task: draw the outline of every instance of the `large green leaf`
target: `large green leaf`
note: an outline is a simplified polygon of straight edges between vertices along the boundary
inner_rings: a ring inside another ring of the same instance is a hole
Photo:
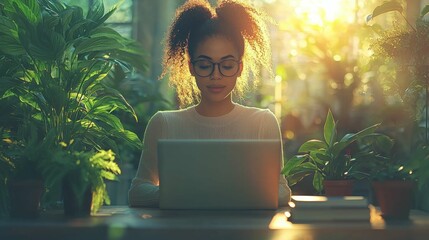
[[[18,39],[18,30],[17,26],[13,20],[7,17],[3,16],[0,15],[0,33],[3,37],[5,35],[13,37],[17,39]]]
[[[285,174],[286,179],[287,177],[288,183],[289,185],[293,185],[300,181],[305,177],[310,175],[314,173],[317,169],[311,162],[304,162],[304,163],[291,170],[287,175]]]
[[[362,145],[371,146],[375,149],[375,151],[380,153],[384,155],[384,156],[388,156],[390,154],[394,144],[394,140],[388,136],[378,133],[374,133],[367,136],[366,136],[359,140]]]
[[[66,47],[66,43],[64,37],[60,34],[52,31],[48,32],[44,31],[42,26],[40,26],[37,36],[23,36],[26,37],[31,37],[31,41],[29,44],[28,53],[33,57],[37,59],[48,61],[55,61],[60,59],[63,55]]]
[[[314,174],[313,179],[313,186],[318,193],[321,193],[323,189],[323,184],[324,176],[318,171],[317,170]]]
[[[374,9],[372,14],[368,16],[366,20],[367,22],[380,15],[388,12],[395,11],[402,13],[403,9],[402,5],[396,0],[390,0],[392,1],[387,1],[382,4],[378,6]]]
[[[118,40],[110,38],[103,36],[99,36],[101,37],[98,37],[83,39],[76,46],[76,52],[77,54],[81,54],[100,51],[106,52],[108,53],[116,49],[120,49],[125,47],[125,45],[121,44]]]
[[[114,129],[118,131],[123,131],[124,129],[123,125],[118,117],[110,113],[106,112],[102,112],[92,113],[88,114],[87,118],[92,119],[90,120],[94,122],[99,126],[100,126],[108,131]]]
[[[363,138],[372,134],[378,128],[380,124],[375,124],[362,130],[357,133],[353,134],[347,134],[337,143],[332,146],[331,152],[334,158],[336,158],[340,153],[342,151],[352,143],[359,139]]]
[[[94,0],[93,2],[92,0],[92,5],[89,7],[87,15],[87,19],[94,21],[92,22],[97,22],[103,17],[104,13],[104,4],[99,0]]]
[[[287,179],[289,187],[290,186],[292,186],[296,184],[301,181],[302,181],[302,179],[311,174],[307,173],[296,173],[296,174],[285,176],[286,180]]]
[[[316,165],[320,167],[320,166],[324,166],[326,163],[327,160],[328,162],[331,158],[326,149],[318,149],[320,150],[315,150],[310,152],[310,157],[311,161],[313,161]],[[322,156],[321,158],[319,157]]]
[[[18,31],[17,25],[10,19],[4,16],[0,16],[0,52],[2,52],[9,55],[15,56],[19,56],[25,54],[25,50],[19,40]]]
[[[336,135],[336,124],[333,117],[331,110],[328,110],[328,111],[324,126],[324,136],[325,142],[329,145],[327,146],[332,146],[333,142],[335,141]]]
[[[378,123],[364,129],[354,134],[347,134],[339,141],[342,142],[351,142],[361,138],[369,135],[375,132],[375,131],[380,125],[380,123]]]
[[[140,149],[142,148],[142,142],[134,132],[127,130],[114,130],[110,133],[114,136],[120,141],[123,141],[126,145],[134,148],[139,150]]]
[[[303,162],[308,159],[308,155],[303,154],[305,155],[296,155],[289,159],[285,161],[285,164],[282,170],[282,174],[288,176],[290,172],[298,166],[302,165]]]
[[[312,140],[310,140],[302,144],[299,149],[299,152],[304,153],[313,151],[321,149],[325,149],[328,147],[326,143],[322,141],[314,139]]]
[[[420,18],[423,18],[429,11],[429,5],[425,5],[425,6],[422,10],[420,16]]]
[[[37,1],[38,0],[22,0],[20,1],[13,1],[13,6],[19,19],[29,23],[35,25],[41,21],[42,17],[40,7]]]

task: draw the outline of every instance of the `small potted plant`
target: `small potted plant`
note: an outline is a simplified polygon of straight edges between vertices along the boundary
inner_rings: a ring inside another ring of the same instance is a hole
[[[313,174],[313,186],[316,191],[320,193],[324,190],[326,195],[351,195],[354,180],[367,177],[367,173],[361,170],[359,159],[355,158],[349,150],[352,144],[361,139],[367,137],[384,137],[386,136],[374,132],[380,124],[375,124],[356,133],[351,133],[344,135],[340,140],[337,134],[336,123],[331,111],[329,109],[325,122],[323,131],[324,139],[313,139],[306,142],[301,145],[296,155],[286,161],[282,172],[287,177],[289,184],[294,185],[306,176]],[[336,185],[339,187],[331,189],[331,185]]]
[[[408,219],[410,210],[413,205],[413,200],[416,176],[414,174],[414,168],[409,162],[410,157],[406,155],[392,152],[390,155],[385,155],[384,157],[374,158],[368,162],[368,169],[370,169],[370,178],[372,181],[372,185],[375,199],[374,203],[379,205],[383,217],[387,219]]]
[[[73,151],[67,150],[67,146],[63,143],[53,147],[53,156],[50,160],[41,162],[41,166],[46,184],[46,188],[52,191],[48,197],[56,199],[61,189],[64,200],[64,212],[66,216],[75,217],[88,216],[92,213],[95,213],[105,203],[110,205],[110,199],[107,193],[106,185],[104,180],[116,180],[121,171],[115,160],[115,154],[112,150],[84,151]],[[50,198],[46,200],[50,203]]]

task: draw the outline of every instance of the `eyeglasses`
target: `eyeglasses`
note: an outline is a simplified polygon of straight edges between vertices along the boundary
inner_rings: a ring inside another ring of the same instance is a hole
[[[213,62],[209,60],[196,60],[191,62],[193,65],[194,70],[196,75],[200,77],[207,77],[213,74],[215,67],[215,65],[218,65],[218,69],[221,74],[222,75],[226,77],[231,77],[237,74],[239,70],[241,61],[236,60],[232,59],[228,59],[218,62]]]

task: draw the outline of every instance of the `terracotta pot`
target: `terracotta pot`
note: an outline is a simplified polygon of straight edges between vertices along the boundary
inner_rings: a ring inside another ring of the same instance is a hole
[[[42,180],[36,179],[31,179],[27,180],[15,180],[11,181],[8,185],[9,189],[10,203],[10,217],[15,218],[37,218],[40,213],[40,207],[41,197],[43,193],[43,185]]]
[[[382,217],[388,219],[408,219],[410,210],[412,205],[413,196],[414,182],[410,181],[394,180],[390,180],[388,181],[381,181],[372,183],[373,188],[376,199],[380,208]]]
[[[324,180],[323,185],[324,185],[325,195],[328,196],[345,196],[352,195],[353,190],[354,180]]]

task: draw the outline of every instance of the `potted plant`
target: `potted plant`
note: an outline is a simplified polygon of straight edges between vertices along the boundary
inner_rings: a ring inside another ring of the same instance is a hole
[[[398,1],[387,1],[375,8],[372,13],[367,18],[368,22],[380,15],[390,12],[396,12],[406,25],[404,27],[397,23],[390,30],[385,30],[377,26],[373,27],[379,35],[375,40],[372,47],[377,57],[383,57],[387,59],[393,60],[397,75],[393,80],[395,85],[399,87],[398,91],[404,103],[408,103],[411,107],[406,107],[411,110],[414,117],[414,126],[410,130],[412,138],[410,140],[408,150],[409,154],[406,157],[409,165],[420,166],[420,168],[410,167],[418,174],[414,175],[418,182],[418,200],[420,207],[429,209],[429,195],[422,186],[425,184],[428,168],[426,161],[429,153],[426,149],[429,145],[428,128],[429,112],[427,109],[429,98],[429,48],[427,43],[429,40],[429,22],[425,17],[429,11],[429,5],[426,5],[421,11],[414,24],[409,22],[403,13],[403,7]],[[420,199],[426,199],[426,201],[419,200]]]
[[[350,133],[345,135],[340,139],[337,133],[336,123],[331,111],[329,110],[324,124],[323,135],[324,139],[314,139],[307,141],[301,145],[296,155],[286,161],[282,172],[288,180],[290,185],[294,185],[306,176],[313,174],[313,187],[320,194],[324,189],[326,195],[352,195],[352,185],[355,179],[359,179],[367,177],[367,173],[362,171],[359,159],[355,158],[350,149],[351,145],[362,138],[369,137],[386,137],[385,135],[374,133],[379,124],[375,124],[356,133]],[[334,185],[336,182],[340,189],[331,189],[329,185]]]
[[[1,100],[14,99],[19,102],[18,109],[25,109],[28,119],[22,120],[22,116],[18,114],[19,123],[34,122],[41,139],[57,150],[40,164],[45,184],[48,193],[56,193],[64,181],[68,181],[75,185],[82,184],[71,189],[83,189],[88,183],[96,199],[108,200],[106,191],[97,181],[103,178],[114,179],[112,175],[119,174],[118,168],[112,167],[110,174],[105,171],[113,166],[112,161],[98,161],[102,152],[112,156],[119,151],[116,142],[126,143],[129,147],[140,149],[141,142],[135,133],[124,128],[116,113],[125,111],[137,120],[135,112],[122,95],[116,90],[108,86],[105,82],[115,76],[117,71],[127,74],[134,71],[135,67],[144,68],[143,52],[136,42],[126,38],[104,23],[116,9],[104,13],[103,3],[95,0],[85,16],[81,7],[66,5],[58,1],[40,0],[17,1],[5,0],[0,5],[0,60],[11,63],[6,76],[1,78],[3,86]],[[75,170],[82,166],[83,162],[90,162],[83,171],[92,172],[94,181],[85,178],[83,174],[75,174]],[[102,166],[94,165],[93,161],[98,162]],[[51,166],[59,171],[52,171]],[[69,176],[75,175],[78,179]],[[60,168],[56,166],[69,166]],[[12,128],[12,133],[17,130]]]
[[[4,128],[0,127],[1,140],[0,145],[0,219],[5,218],[9,216],[9,206],[8,202],[9,198],[8,199],[7,180],[11,173],[14,166],[12,162],[6,153],[9,151],[11,141],[7,133]]]
[[[383,152],[379,157],[372,157],[370,161],[367,162],[368,166],[367,167],[372,184],[375,199],[374,203],[380,205],[381,215],[387,219],[408,219],[410,210],[413,205],[413,198],[415,183],[414,167],[410,163],[408,154],[404,154],[403,151],[397,151],[398,148],[395,148],[396,151],[392,151],[387,154],[388,150]]]
[[[115,154],[112,150],[84,151],[75,151],[67,150],[67,146],[63,145],[52,146],[54,156],[50,160],[41,162],[41,166],[45,181],[51,184],[47,186],[54,191],[61,190],[64,198],[64,215],[73,217],[86,216],[97,211],[104,203],[110,204],[110,201],[104,180],[116,180],[121,171],[118,165],[115,161]],[[54,196],[60,192],[55,192],[50,196]],[[57,188],[52,185],[57,183]]]

